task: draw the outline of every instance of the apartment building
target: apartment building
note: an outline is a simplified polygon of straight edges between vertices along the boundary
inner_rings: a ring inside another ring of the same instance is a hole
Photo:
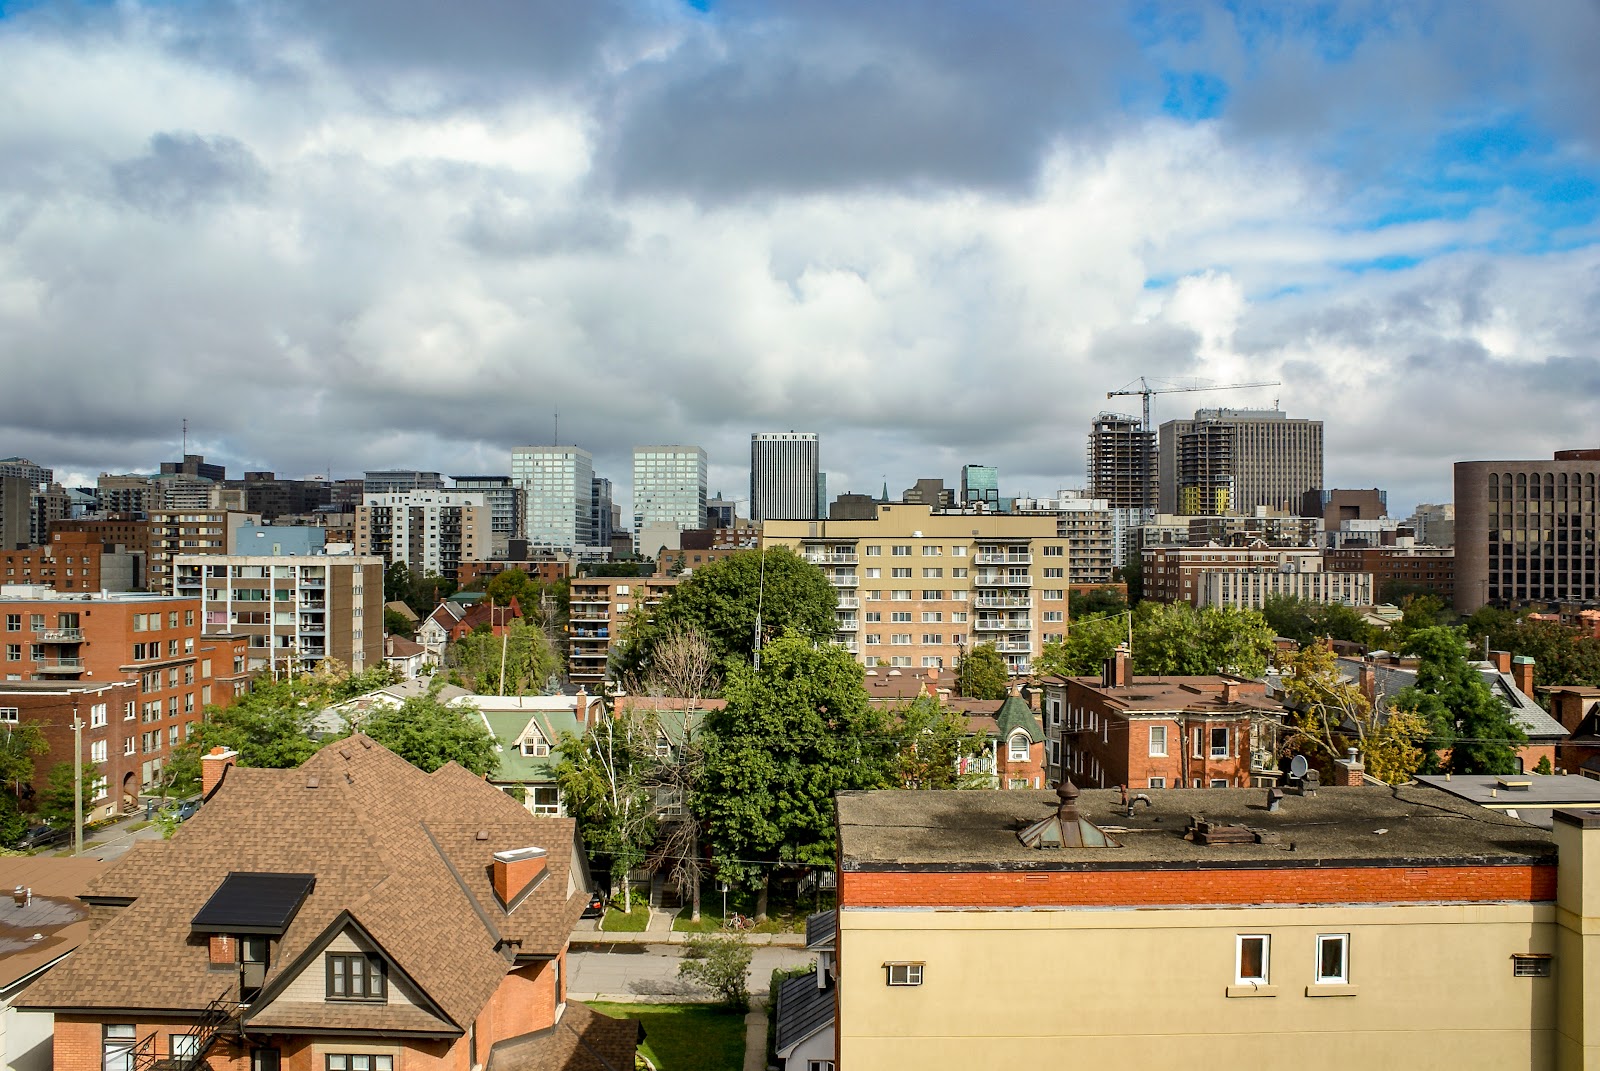
[[[568,634],[569,646],[568,676],[570,683],[587,688],[590,693],[599,694],[608,679],[608,661],[612,645],[631,614],[652,609],[679,583],[678,577],[575,577],[570,581]]]
[[[1324,569],[1330,572],[1361,572],[1373,575],[1374,594],[1376,601],[1393,602],[1396,594],[1421,592],[1438,596],[1448,604],[1453,601],[1455,589],[1455,564],[1454,547],[1417,546],[1406,540],[1393,546],[1341,547],[1324,553]]]
[[[61,762],[72,763],[77,745],[73,725],[80,724],[82,761],[95,767],[95,775],[84,782],[85,820],[92,821],[110,817],[136,806],[143,787],[141,744],[148,741],[149,725],[139,720],[139,683],[130,679],[99,682],[37,679],[0,681],[0,730],[29,725],[39,727],[48,749],[45,755],[34,756],[34,778],[20,791],[25,811],[47,786],[51,768]]]
[[[268,555],[180,556],[173,561],[175,594],[199,601],[204,627],[209,632],[225,632],[244,639],[250,672],[310,672],[326,659],[331,659],[358,673],[383,662],[383,562],[380,557],[329,555],[290,556]]]
[[[170,592],[172,583],[172,561],[177,555],[228,554],[239,530],[248,525],[260,525],[260,515],[225,509],[171,509],[159,508],[148,511],[150,540],[147,562],[147,584],[152,591]]]
[[[456,476],[452,478],[453,490],[483,493],[489,513],[489,535],[486,549],[490,557],[505,557],[513,540],[521,539],[524,514],[524,494],[508,476],[477,475],[473,476]]]
[[[445,486],[442,475],[437,472],[426,472],[414,470],[374,470],[365,472],[362,484],[363,495],[374,494],[401,494],[416,490],[443,490]]]
[[[455,582],[461,562],[483,558],[488,548],[490,515],[483,492],[423,489],[413,491],[368,494],[356,512],[355,549],[358,556],[377,556],[386,567],[400,561],[418,575],[433,573]]]
[[[1323,487],[1323,422],[1290,417],[1278,410],[1200,409],[1191,420],[1167,421],[1159,429],[1160,512],[1190,515],[1215,515],[1253,512],[1257,506],[1286,511],[1297,509],[1307,491]]]
[[[74,594],[18,585],[0,587],[0,672],[7,682],[41,681],[85,685],[133,681],[138,693],[111,716],[138,720],[138,785],[149,786],[157,779],[173,748],[185,741],[209,703],[227,706],[248,681],[244,639],[229,635],[204,633],[200,600],[167,596],[96,593]],[[70,759],[70,755],[53,755],[44,765]]]
[[[1323,573],[1322,551],[1314,547],[1275,547],[1259,542],[1248,546],[1151,546],[1143,551],[1144,598],[1165,602],[1186,601],[1197,607],[1208,605],[1233,605],[1259,609],[1260,601],[1270,594],[1292,595],[1321,602],[1344,602],[1354,605],[1372,605],[1372,574]],[[1230,573],[1251,574],[1249,581],[1211,581],[1210,576]]]
[[[954,668],[964,653],[979,643],[993,643],[1005,658],[1013,675],[1026,675],[1047,637],[1066,634],[1068,550],[1053,515],[1021,516],[1002,514],[939,513],[924,505],[882,504],[870,520],[769,521],[763,524],[763,544],[788,547],[822,569],[839,593],[837,641],[867,666]]]
[[[1466,615],[1485,604],[1518,607],[1532,603],[1592,602],[1600,598],[1600,559],[1597,555],[1596,475],[1600,473],[1600,450],[1559,450],[1551,461],[1489,461],[1459,462],[1454,466],[1456,563],[1455,610]]]
[[[1111,508],[1132,510],[1144,514],[1155,513],[1159,478],[1155,432],[1144,429],[1139,417],[1102,411],[1093,422],[1088,442],[1087,467],[1090,496],[1106,500]]]
[[[1081,791],[1069,783],[1056,792],[844,792],[838,797],[839,861],[836,943],[836,1066],[856,1071],[1049,1067],[1063,1061],[1094,1068],[1380,1067],[1406,1060],[1428,1066],[1576,1071],[1600,1066],[1593,987],[1600,960],[1600,816],[1591,810],[1557,810],[1547,830],[1427,787],[1331,787],[1269,805],[1267,791],[1155,790],[1130,803],[1115,789]]]
[[[85,591],[130,591],[136,588],[143,573],[143,555],[135,555],[121,547],[109,547],[87,533],[58,531],[52,534],[47,544],[22,550],[0,552],[0,583],[48,586],[62,592]]]
[[[1068,587],[1084,587],[1113,583],[1113,572],[1120,564],[1118,541],[1124,537],[1128,511],[1113,510],[1106,499],[1090,497],[1075,491],[1061,490],[1055,499],[1036,499],[1018,498],[1013,501],[1011,513],[1021,515],[1050,515],[1056,518],[1057,532],[1067,543]]]
[[[1260,610],[1270,598],[1292,598],[1319,604],[1339,603],[1349,606],[1372,606],[1377,602],[1372,573],[1326,571],[1319,560],[1293,571],[1279,568],[1228,569],[1204,571],[1198,576],[1198,607],[1229,607],[1239,609]]]
[[[135,587],[143,588],[148,587],[145,574],[151,542],[151,527],[148,521],[129,514],[108,514],[94,517],[71,518],[54,521],[50,526],[50,535],[57,533],[84,533],[103,545],[124,547],[143,563]]]
[[[511,478],[524,495],[523,534],[532,545],[576,551],[597,546],[594,494],[596,490],[593,457],[589,452],[575,447],[553,446],[529,446],[513,449],[511,461]]]

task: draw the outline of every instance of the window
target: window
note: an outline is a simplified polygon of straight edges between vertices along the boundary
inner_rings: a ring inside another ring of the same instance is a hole
[[[21,619],[21,614],[7,614],[5,620],[5,631],[10,632],[19,632],[22,630]]]
[[[882,615],[881,611],[867,611],[865,614],[865,619],[867,623],[882,623]]]
[[[1551,956],[1546,954],[1513,954],[1513,977],[1531,977],[1546,978],[1551,977],[1553,960]]]
[[[926,633],[921,635],[921,643],[924,645],[943,645],[943,635],[935,633]]]
[[[896,645],[910,645],[912,642],[912,634],[893,634],[891,637],[891,644]]]
[[[1064,579],[1064,569],[1061,567],[1046,567],[1043,571],[1043,577],[1046,579]]]
[[[866,579],[881,579],[881,567],[867,567],[865,570]]]
[[[1167,726],[1151,726],[1149,730],[1149,755],[1153,757],[1164,757],[1168,754],[1167,747]]]
[[[923,556],[928,557],[941,556],[943,552],[943,547],[936,545],[926,545],[921,548]]]
[[[1229,756],[1229,730],[1225,727],[1213,727],[1210,731],[1210,758],[1225,758]]]
[[[923,612],[921,616],[922,623],[942,623],[943,617],[942,612]]]
[[[887,975],[887,984],[891,986],[917,986],[922,985],[923,963],[917,962],[892,962],[884,964]]]
[[[281,1064],[279,1050],[267,1048],[253,1050],[251,1057],[251,1071],[280,1071]]]
[[[132,1024],[114,1024],[108,1023],[103,1026],[103,1071],[133,1071],[133,1051],[136,1044],[136,1026]]]
[[[1319,934],[1316,940],[1315,982],[1320,985],[1348,983],[1348,956],[1349,934]]]
[[[1064,556],[1064,547],[1060,545],[1052,545],[1043,547],[1043,556]]]
[[[913,619],[913,614],[909,611],[895,611],[890,614],[891,623],[911,623]]]
[[[1228,788],[1229,784],[1227,780],[1222,778],[1214,778],[1209,780],[1209,787],[1213,789]]]
[[[911,589],[891,589],[891,601],[911,601]]]
[[[869,645],[874,645],[881,644],[881,634],[872,634],[870,633],[865,635],[864,642]]]
[[[90,754],[91,762],[100,763],[107,761],[108,751],[108,742],[104,740],[91,741]]]
[[[1025,733],[1018,732],[1011,735],[1009,739],[1008,756],[1009,761],[1027,761],[1030,756],[1030,749],[1031,741]]]
[[[675,787],[667,786],[658,786],[655,791],[655,803],[657,812],[664,816],[681,816],[684,812],[683,799],[681,790]]]
[[[330,953],[327,957],[326,997],[330,1000],[384,1001],[387,997],[383,964],[375,958],[362,954]]]
[[[99,703],[91,706],[90,715],[90,728],[96,728],[106,726],[108,719],[108,713],[107,704],[103,703]]]
[[[559,816],[560,812],[558,786],[550,785],[538,785],[527,787],[527,799],[532,813],[538,815]]]
[[[911,552],[911,545],[891,545],[891,552],[892,556],[910,556]]]
[[[22,661],[22,644],[6,644],[6,661]]]
[[[1269,964],[1270,936],[1261,934],[1239,935],[1236,939],[1236,984],[1267,985],[1269,978]]]
[[[328,1053],[325,1058],[325,1071],[393,1071],[393,1056],[377,1054],[342,1054]]]
[[[523,738],[521,746],[523,756],[542,757],[550,755],[550,747],[548,742],[542,735],[535,731],[533,735]]]
[[[868,556],[881,556],[881,545],[868,545],[865,549],[865,554]]]
[[[1063,623],[1063,611],[1056,610],[1054,611],[1044,611],[1043,616],[1044,623]]]
[[[20,708],[16,707],[0,707],[0,723],[13,724],[18,724],[20,720]]]
[[[913,570],[908,567],[896,567],[891,569],[892,578],[897,579],[910,579],[913,574]]]
[[[943,568],[924,568],[922,572],[923,579],[943,579]]]
[[[921,598],[925,601],[943,601],[946,593],[942,590],[932,589],[923,589]]]
[[[808,1060],[807,1063],[806,1071],[835,1071],[835,1063],[831,1060]]]
[[[1147,787],[1153,789],[1162,789],[1166,788],[1166,779],[1163,777],[1152,777],[1147,780]]]
[[[1049,764],[1054,767],[1060,765],[1060,743],[1059,739],[1051,738],[1048,743],[1049,749]]]
[[[672,747],[669,739],[664,732],[658,731],[656,738],[654,751],[656,756],[664,758],[670,757],[672,753]]]
[[[198,1055],[200,1037],[194,1034],[172,1034],[169,1038],[169,1054],[176,1060],[186,1060]]]
[[[1058,601],[1064,599],[1064,589],[1042,589],[1041,594],[1041,599],[1049,601]]]

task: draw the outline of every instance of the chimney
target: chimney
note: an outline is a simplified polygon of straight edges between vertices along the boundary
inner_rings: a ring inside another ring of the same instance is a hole
[[[202,776],[202,798],[208,800],[221,783],[227,770],[235,765],[238,755],[237,751],[218,745],[201,758]]]
[[[1226,704],[1233,704],[1237,702],[1239,698],[1239,682],[1225,679],[1222,686],[1222,701]]]
[[[493,853],[492,880],[496,894],[503,905],[509,905],[545,876],[547,864],[547,851],[536,846]]]
[[[586,730],[592,727],[589,720],[589,699],[584,686],[580,684],[575,697],[575,711],[576,719]]]
[[[1512,655],[1507,651],[1492,650],[1488,653],[1489,659],[1497,671],[1504,673],[1511,672]]]
[[[1119,645],[1111,657],[1106,661],[1103,682],[1104,688],[1115,688],[1126,687],[1131,681],[1131,655],[1125,645]]]
[[[1519,655],[1511,659],[1511,673],[1516,687],[1526,695],[1532,697],[1534,693],[1534,675],[1535,661],[1531,656]]]
[[[1335,760],[1336,776],[1335,785],[1345,787],[1359,787],[1365,784],[1364,763],[1360,761],[1358,749],[1350,748],[1345,758]]]
[[[1377,700],[1376,681],[1376,674],[1374,665],[1369,662],[1363,662],[1359,668],[1358,682],[1361,693],[1370,704],[1376,705]]]

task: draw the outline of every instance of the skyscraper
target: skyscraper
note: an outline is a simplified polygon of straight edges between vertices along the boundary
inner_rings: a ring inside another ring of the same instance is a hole
[[[704,450],[695,446],[669,445],[635,446],[633,453],[633,527],[636,540],[647,527],[671,527],[679,531],[700,528],[704,523],[707,494],[707,458]]]
[[[819,485],[820,461],[818,436],[814,433],[756,433],[751,436],[751,519],[756,522],[768,520],[813,520],[819,517],[817,500]]]
[[[1248,514],[1260,507],[1293,512],[1306,492],[1323,486],[1323,422],[1289,417],[1280,410],[1197,409],[1193,420],[1172,420],[1161,425],[1159,435],[1160,512],[1192,515]]]
[[[988,511],[999,511],[998,472],[995,466],[969,464],[962,467],[962,501],[965,506],[979,506]]]
[[[594,476],[592,455],[574,446],[526,446],[513,449],[511,479],[524,493],[524,536],[532,546],[568,549],[596,547],[593,511]]]
[[[613,485],[611,479],[595,476],[592,480],[592,493],[591,514],[595,545],[601,547],[610,547],[614,531],[613,520]]]
[[[1102,411],[1093,423],[1088,441],[1087,466],[1090,498],[1105,499],[1111,509],[1155,511],[1159,484],[1155,433],[1142,428],[1140,418]]]

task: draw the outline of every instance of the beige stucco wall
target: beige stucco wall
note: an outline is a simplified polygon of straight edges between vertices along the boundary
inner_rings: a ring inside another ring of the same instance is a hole
[[[1555,953],[1558,933],[1553,905],[1514,904],[1226,909],[959,911],[846,909],[840,912],[840,1068],[849,1071],[1056,1066],[1069,1058],[1073,1066],[1122,1068],[1174,1066],[1227,1069],[1281,1062],[1299,1068],[1415,1066],[1554,1069],[1556,1065],[1555,979],[1513,978],[1512,952]],[[1311,996],[1316,936],[1323,933],[1350,933],[1350,996]],[[1236,934],[1271,934],[1270,996],[1228,996],[1234,978]],[[924,981],[920,987],[888,987],[885,961],[923,961]]]
[[[1553,830],[1562,862],[1558,872],[1557,897],[1558,933],[1554,968],[1559,990],[1558,1067],[1563,1071],[1600,1071],[1600,973],[1600,829],[1580,829],[1557,819]]]

